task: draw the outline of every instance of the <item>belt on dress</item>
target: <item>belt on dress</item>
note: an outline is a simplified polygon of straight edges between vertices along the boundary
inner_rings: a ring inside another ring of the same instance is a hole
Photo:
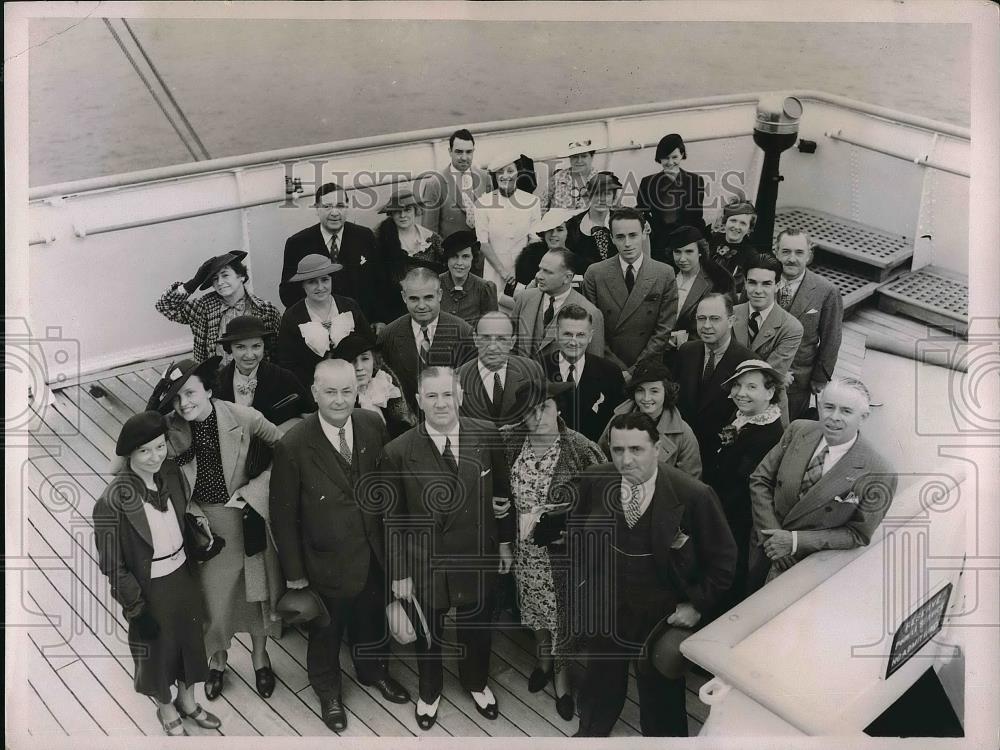
[[[183,551],[184,545],[182,544],[179,548],[170,554],[158,557],[153,557],[150,562],[155,562],[169,559],[173,558]]]

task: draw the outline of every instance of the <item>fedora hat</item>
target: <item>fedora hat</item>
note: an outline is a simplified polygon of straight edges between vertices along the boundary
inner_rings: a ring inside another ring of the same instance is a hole
[[[597,147],[591,139],[579,139],[570,142],[567,146],[564,155],[566,158],[579,154],[592,152],[597,150]]]
[[[311,254],[304,257],[298,264],[295,275],[290,278],[288,282],[299,282],[324,276],[331,275],[342,270],[343,266],[330,260],[327,256],[320,254]]]
[[[313,622],[320,627],[326,627],[331,621],[329,611],[317,592],[310,588],[287,590],[277,603],[275,609],[286,624],[304,624]]]
[[[340,359],[352,363],[361,354],[365,352],[374,350],[376,346],[376,342],[371,336],[361,332],[355,331],[343,338],[340,342],[333,350],[329,356],[333,359]]]
[[[391,211],[398,211],[409,206],[413,206],[420,207],[420,202],[409,185],[396,185],[393,190],[392,193],[386,202],[377,212],[381,214],[385,214]]]
[[[254,316],[247,315],[234,318],[227,324],[224,336],[218,338],[218,343],[232,343],[253,338],[267,338],[271,333],[264,326],[263,321]]]
[[[532,224],[529,231],[533,234],[538,235],[564,224],[571,218],[579,212],[571,209],[561,208],[550,208],[542,217]]]
[[[214,356],[200,363],[192,359],[186,359],[170,364],[155,387],[147,405],[147,409],[166,414],[173,410],[172,402],[186,382],[193,375],[206,378],[209,382],[213,381],[221,363],[221,357]]]
[[[643,653],[650,667],[660,674],[670,679],[675,679],[679,676],[676,671],[683,668],[685,662],[682,657],[679,661],[675,645],[677,635],[670,632],[677,627],[667,622],[672,613],[664,617],[653,627],[645,641],[643,649]],[[687,635],[691,635],[691,631],[687,631]]]
[[[726,387],[736,380],[745,373],[758,371],[768,373],[780,384],[784,384],[784,377],[775,369],[764,360],[754,359],[742,361],[731,376],[722,383],[722,387]]]
[[[394,640],[403,645],[411,643],[420,638],[429,644],[430,640],[430,631],[423,611],[417,599],[413,597],[408,599],[394,599],[386,606],[386,613],[389,630]]]
[[[158,437],[166,434],[168,427],[165,417],[156,410],[148,410],[134,415],[125,422],[116,443],[116,456],[130,456],[133,451]]]
[[[231,251],[209,259],[204,278],[198,288],[203,291],[209,289],[212,285],[212,280],[217,273],[230,264],[237,261],[241,261],[247,257],[247,252],[243,251]]]

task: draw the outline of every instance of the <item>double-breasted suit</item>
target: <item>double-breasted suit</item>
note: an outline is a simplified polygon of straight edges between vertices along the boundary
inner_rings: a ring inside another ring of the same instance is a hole
[[[480,373],[478,359],[471,360],[460,367],[458,373],[463,393],[463,400],[460,411],[462,416],[490,421],[498,426],[519,424],[529,409],[527,404],[518,401],[518,390],[524,383],[531,383],[541,393],[545,388],[545,376],[540,364],[534,360],[511,354],[508,358],[503,394],[499,404],[492,402],[492,387],[488,392]]]
[[[603,355],[622,370],[630,370],[639,360],[662,355],[666,348],[677,317],[677,291],[672,267],[645,257],[637,272],[631,293],[627,290],[619,256],[590,265],[584,276],[584,294],[602,313],[604,317],[606,347]]]
[[[802,339],[802,325],[792,316],[775,303],[761,324],[757,334],[751,340],[749,328],[749,318],[753,311],[747,302],[734,306],[733,335],[738,342],[752,351],[758,358],[766,361],[783,376],[789,372],[794,357]],[[784,423],[789,421],[787,391],[782,391],[780,399],[780,404]]]
[[[803,495],[800,490],[805,471],[823,436],[822,424],[809,420],[796,420],[790,424],[778,444],[768,452],[751,476],[749,484],[756,540],[750,550],[750,584],[763,582],[771,565],[761,546],[761,530],[780,529],[797,532],[796,562],[816,551],[830,549],[849,549],[868,544],[890,505],[897,485],[898,477],[890,463],[861,435],[846,453]]]
[[[548,304],[547,295],[536,287],[529,287],[516,298],[511,316],[515,323],[516,342],[515,352],[523,356],[540,358],[554,349],[557,336],[555,315],[548,325],[544,325],[545,308]],[[585,297],[574,289],[570,291],[562,307],[571,304],[579,305],[590,312],[593,320],[593,336],[586,353],[598,356],[605,356],[604,316],[599,309]]]

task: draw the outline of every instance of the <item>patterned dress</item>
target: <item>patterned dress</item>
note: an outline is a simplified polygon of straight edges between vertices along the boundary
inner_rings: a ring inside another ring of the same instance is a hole
[[[599,171],[592,167],[588,174],[578,183],[574,181],[572,171],[567,168],[557,170],[552,176],[545,194],[542,200],[542,210],[546,211],[552,208],[563,208],[581,211],[586,209],[589,204],[589,193],[587,185],[590,179]]]

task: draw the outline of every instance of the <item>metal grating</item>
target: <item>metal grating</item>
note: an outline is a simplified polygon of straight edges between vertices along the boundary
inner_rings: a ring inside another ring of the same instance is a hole
[[[894,268],[909,259],[913,253],[912,241],[906,237],[811,209],[788,207],[777,210],[774,232],[775,238],[780,231],[792,228],[807,231],[811,241],[823,250],[857,260],[882,269]]]
[[[830,281],[840,290],[841,295],[845,297],[861,290],[866,286],[873,285],[873,282],[869,279],[855,275],[840,269],[836,269],[820,264],[814,264],[809,266],[810,270]]]
[[[903,276],[880,288],[879,292],[901,301],[929,309],[953,317],[968,319],[968,288],[967,284],[925,268]]]

